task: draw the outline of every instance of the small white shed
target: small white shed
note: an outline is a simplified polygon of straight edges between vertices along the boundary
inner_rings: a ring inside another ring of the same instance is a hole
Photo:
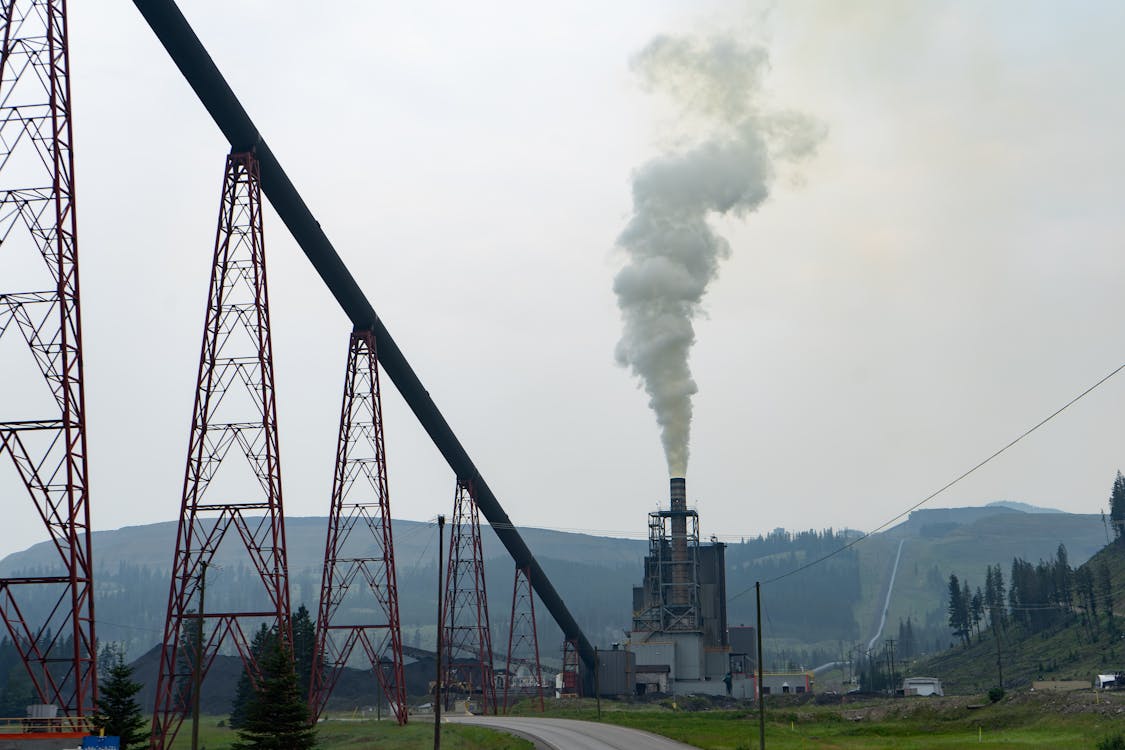
[[[939,679],[928,677],[909,677],[904,679],[902,688],[904,696],[928,696],[932,695],[943,696],[943,690]]]
[[[1117,687],[1117,674],[1113,673],[1101,674],[1095,676],[1095,687],[1099,689],[1108,689]]]

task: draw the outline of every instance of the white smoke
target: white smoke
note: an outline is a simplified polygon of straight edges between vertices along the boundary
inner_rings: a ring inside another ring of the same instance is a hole
[[[717,277],[720,263],[731,251],[726,240],[714,232],[707,221],[711,213],[743,216],[753,211],[767,198],[777,162],[799,160],[812,154],[825,134],[822,125],[800,113],[763,111],[762,79],[769,66],[767,51],[726,37],[698,38],[658,36],[634,58],[633,68],[647,90],[667,94],[701,133],[692,145],[667,152],[638,167],[633,176],[633,217],[616,241],[628,256],[628,263],[615,277],[614,288],[623,320],[623,335],[616,348],[616,359],[640,377],[660,426],[670,476],[684,476],[687,470],[693,394],[697,391],[687,360],[695,338],[693,323],[710,282]]]

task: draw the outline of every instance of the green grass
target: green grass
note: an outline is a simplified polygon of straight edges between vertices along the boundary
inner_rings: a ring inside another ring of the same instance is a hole
[[[817,706],[810,704],[767,707],[766,740],[768,749],[826,748],[897,748],[920,750],[984,745],[993,748],[1094,748],[1100,740],[1122,727],[1118,709],[1125,709],[1125,696],[1115,696],[1113,705],[1098,704],[1105,710],[1085,710],[1094,696],[1034,695],[1026,692],[1014,694],[999,703],[971,710],[968,706],[987,702],[982,698],[880,700],[840,705]],[[634,704],[603,701],[602,721],[652,732],[707,750],[739,750],[759,747],[758,714],[752,709],[730,711],[712,710],[691,712],[670,709],[671,700],[656,704]],[[588,720],[597,720],[591,700],[552,705],[548,715]],[[519,713],[533,716],[521,707]]]
[[[344,750],[377,747],[383,750],[406,750],[433,746],[433,728],[432,717],[412,717],[413,722],[400,728],[393,721],[351,720],[329,720],[318,724],[318,749],[323,750]],[[457,750],[531,750],[532,746],[530,742],[506,734],[477,727],[442,723],[442,747]],[[237,737],[237,732],[219,724],[222,717],[204,717],[200,729],[200,747],[209,750],[228,750]],[[190,749],[191,728],[190,721],[184,724],[172,747],[176,750]]]

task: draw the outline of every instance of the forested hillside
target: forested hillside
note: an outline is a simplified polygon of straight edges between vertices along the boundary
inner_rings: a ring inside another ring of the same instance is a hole
[[[901,526],[871,537],[822,564],[763,588],[766,649],[797,663],[833,658],[875,635],[898,543],[905,539],[886,626],[891,636],[908,617],[921,652],[945,647],[949,642],[942,599],[949,570],[982,582],[985,568],[1009,554],[1033,561],[1053,554],[1060,542],[1066,543],[1072,565],[1082,561],[1105,539],[1100,517],[1063,514],[1030,514],[1002,507],[919,511]],[[99,640],[122,644],[133,659],[160,641],[167,604],[169,571],[176,527],[173,522],[98,532],[93,535]],[[623,641],[630,625],[632,587],[640,584],[647,542],[536,529],[520,530],[588,637],[603,645]],[[769,581],[838,549],[856,538],[856,531],[779,531],[727,544],[729,623],[754,623],[754,581]],[[404,643],[428,648],[434,641],[437,529],[432,523],[395,520],[394,533]],[[290,518],[286,521],[292,603],[316,612],[327,521],[323,518]],[[483,531],[490,613],[497,651],[506,643],[514,566],[488,527]],[[216,611],[259,590],[242,551],[229,545],[220,549],[208,574],[208,608]],[[42,543],[0,561],[0,575],[52,572],[53,549]],[[562,636],[543,607],[537,607],[543,659],[558,660]],[[29,619],[53,603],[45,599],[26,605]],[[355,597],[345,605],[359,608],[367,605]],[[0,663],[0,684],[7,678]]]
[[[1005,688],[1025,685],[1035,679],[1091,680],[1094,673],[1125,671],[1125,538],[1111,543],[1079,567],[1072,567],[1063,547],[1052,557],[1032,562],[1019,558],[990,567],[983,581],[949,576],[944,601],[948,633],[957,646],[917,666],[919,670],[941,677],[954,691],[984,691],[998,684],[1002,675]]]

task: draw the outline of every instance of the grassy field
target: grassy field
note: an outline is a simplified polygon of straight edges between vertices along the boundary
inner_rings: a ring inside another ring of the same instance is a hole
[[[387,750],[409,750],[433,746],[433,728],[432,717],[419,717],[412,723],[400,728],[392,721],[330,719],[319,724],[319,750],[358,750],[375,747]],[[442,747],[452,750],[531,750],[532,743],[505,734],[475,727],[447,724],[442,724]],[[209,750],[228,750],[237,737],[236,732],[219,724],[224,717],[203,717],[200,734],[200,747]],[[188,750],[191,745],[191,722],[184,724],[173,746],[174,750]]]
[[[987,703],[987,699],[967,697],[936,699],[891,699],[818,706],[811,703],[767,706],[766,739],[767,748],[792,749],[803,748],[901,748],[911,750],[945,749],[985,745],[994,748],[1095,748],[1099,740],[1114,732],[1125,731],[1125,695],[1097,696],[1090,694],[1034,694],[1025,691],[1008,696],[997,704],[971,708]],[[666,705],[603,703],[602,721],[654,732],[706,750],[733,750],[758,748],[758,714],[751,709],[690,711],[673,709]],[[592,702],[584,701],[561,707],[556,704],[549,714],[563,717],[597,720]]]
[[[773,705],[767,704],[766,746],[778,750],[888,748],[908,750],[942,750],[982,745],[999,749],[1091,749],[1111,734],[1125,732],[1125,694],[1063,693],[1035,693],[1020,690],[991,705],[982,696],[867,700],[818,705],[779,697]],[[635,703],[608,701],[602,703],[602,721],[659,734],[705,750],[750,750],[759,746],[758,714],[751,706],[729,709],[707,708],[704,701]],[[319,724],[319,748],[337,750],[377,747],[398,750],[432,747],[433,725],[420,716],[405,728],[388,721],[355,720],[340,717]],[[442,746],[454,750],[531,750],[530,742],[497,732],[462,725],[442,724]],[[201,746],[210,750],[228,750],[237,734],[220,723],[220,717],[205,717],[201,732]],[[549,702],[549,716],[596,721],[597,715],[593,700]],[[185,724],[173,748],[184,750],[190,747],[190,724]],[[515,706],[514,715],[537,716],[527,704]]]

